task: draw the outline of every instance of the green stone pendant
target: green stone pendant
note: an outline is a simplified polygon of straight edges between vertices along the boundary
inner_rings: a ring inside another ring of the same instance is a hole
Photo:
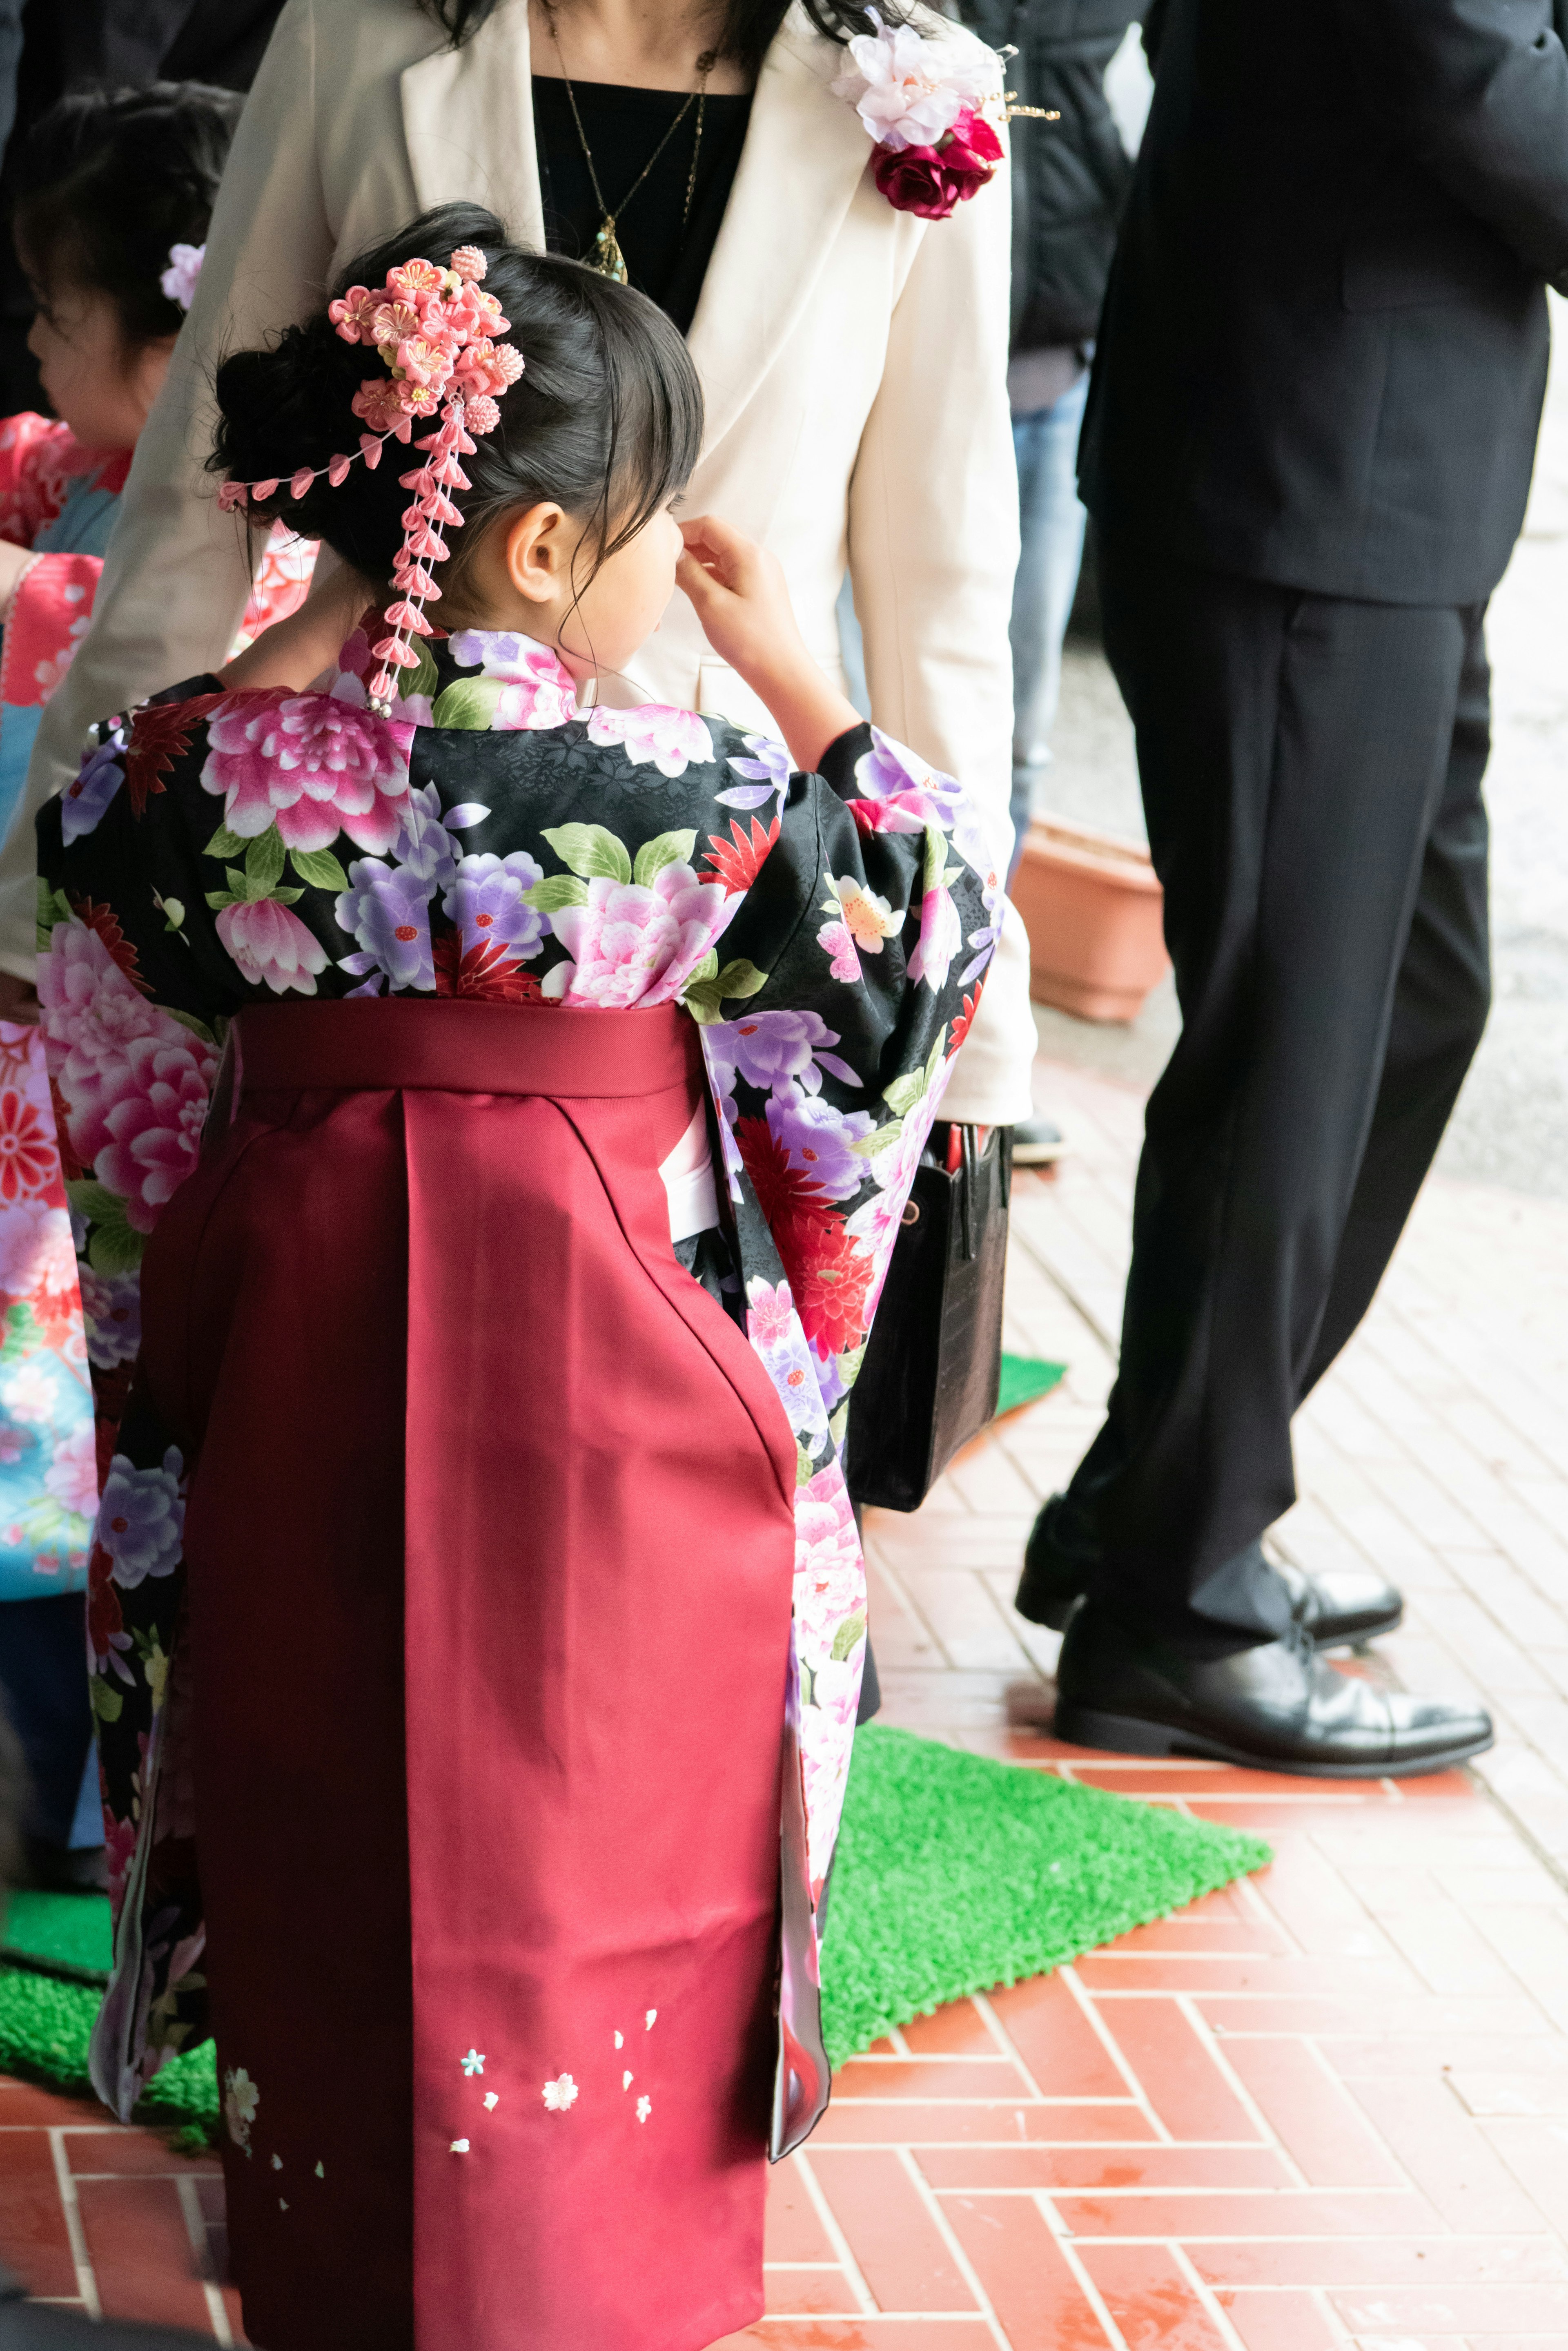
[[[625,285],[628,281],[628,273],[623,256],[616,235],[616,225],[613,217],[607,215],[595,241],[594,257],[590,266],[598,273]]]

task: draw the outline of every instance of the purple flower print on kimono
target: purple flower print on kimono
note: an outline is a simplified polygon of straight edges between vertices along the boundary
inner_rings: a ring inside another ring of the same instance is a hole
[[[747,1334],[783,1405],[797,1440],[812,1439],[807,1451],[815,1451],[827,1433],[826,1415],[818,1387],[815,1366],[798,1318],[788,1282],[781,1281],[776,1287],[755,1278],[748,1289]]]
[[[988,919],[986,924],[969,934],[966,944],[974,953],[960,976],[959,986],[965,987],[987,967],[1000,941],[1006,903],[999,876],[992,870],[982,891],[982,901]]]
[[[587,904],[561,908],[551,914],[552,928],[572,960],[555,966],[544,979],[545,994],[569,1004],[597,1004],[611,1009],[673,1001],[733,917],[740,901],[728,896],[722,884],[701,882],[690,864],[666,864],[649,886],[597,875],[587,883]]]
[[[597,705],[587,716],[589,740],[597,745],[620,744],[633,766],[651,762],[662,775],[671,778],[680,776],[692,761],[711,762],[714,756],[711,730],[695,712],[651,704],[625,710]]]
[[[818,1094],[808,1094],[794,1081],[775,1089],[766,1107],[767,1124],[793,1166],[832,1200],[849,1198],[862,1187],[867,1175],[866,1158],[855,1151],[855,1143],[874,1132],[877,1121],[869,1112],[840,1113]]]
[[[873,748],[856,762],[855,774],[858,798],[849,803],[852,815],[862,831],[917,831],[934,822],[948,831],[964,804],[959,785],[873,726],[870,729]]]
[[[543,868],[525,852],[517,850],[502,858],[492,854],[472,854],[462,858],[442,901],[442,913],[460,928],[462,953],[485,945],[501,946],[520,962],[531,959],[539,951],[546,934],[545,917],[529,903],[527,894],[543,878]]]
[[[263,835],[275,821],[286,847],[309,852],[330,848],[343,831],[359,848],[379,854],[393,849],[409,788],[408,759],[414,727],[407,720],[379,720],[332,694],[309,693],[283,698],[261,694],[237,695],[213,708],[207,717],[209,753],[199,778],[204,789],[223,798],[225,827],[244,839]]]
[[[841,1040],[813,1010],[783,1008],[750,1014],[739,1021],[713,1023],[704,1030],[704,1048],[722,1095],[731,1095],[736,1072],[750,1084],[765,1091],[796,1081],[808,1092],[819,1092],[824,1069],[857,1089],[862,1081],[846,1061],[825,1050]]]
[[[752,810],[773,799],[782,802],[790,780],[792,766],[788,751],[782,743],[760,735],[747,735],[742,739],[752,757],[742,759],[731,757],[727,763],[732,770],[749,781],[720,791],[716,796],[720,804]]]
[[[135,1361],[140,1346],[140,1277],[136,1275],[104,1275],[83,1262],[78,1269],[88,1351],[91,1364],[107,1371]]]
[[[355,938],[358,952],[340,959],[342,967],[353,973],[382,973],[395,988],[406,987],[434,992],[435,978],[429,915],[431,885],[405,867],[392,868],[369,859],[355,861],[348,868],[349,889],[337,897],[335,910],[337,925]]]
[[[104,1485],[96,1530],[96,1543],[112,1562],[111,1579],[123,1588],[132,1589],[147,1577],[171,1574],[181,1559],[185,1504],[182,1486],[184,1461],[179,1448],[171,1446],[164,1453],[161,1468],[137,1468],[125,1455],[114,1454]]]
[[[401,810],[392,853],[397,866],[431,886],[429,895],[450,885],[455,873],[456,857],[448,820],[444,817],[438,790],[433,785],[410,789]]]
[[[118,726],[109,738],[88,756],[78,776],[62,795],[61,817],[62,837],[67,845],[93,832],[123,784],[125,741],[123,728]]]
[[[551,649],[516,632],[462,631],[451,639],[452,658],[465,669],[478,667],[483,678],[500,685],[490,707],[487,724],[492,730],[536,731],[564,726],[576,716],[576,684]],[[461,705],[442,713],[441,724],[472,724],[460,715]],[[486,705],[482,701],[473,702],[475,711]]]
[[[245,979],[252,985],[265,984],[275,995],[292,991],[313,997],[317,992],[316,976],[327,967],[327,952],[299,918],[275,898],[234,903],[217,912],[215,925],[220,940]]]

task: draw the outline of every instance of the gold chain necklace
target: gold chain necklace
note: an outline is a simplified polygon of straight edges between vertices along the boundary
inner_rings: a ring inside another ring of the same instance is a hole
[[[704,120],[707,85],[711,65],[710,55],[699,59],[702,78],[697,92],[690,94],[636,180],[613,214],[603,196],[590,147],[584,131],[572,83],[566,73],[553,6],[542,1],[594,195],[601,214],[601,225],[595,240],[593,256],[587,265],[601,275],[625,284],[628,275],[617,233],[618,218],[648,178],[654,166],[695,103],[697,110],[695,135],[681,220],[681,240],[686,234],[693,195]]]

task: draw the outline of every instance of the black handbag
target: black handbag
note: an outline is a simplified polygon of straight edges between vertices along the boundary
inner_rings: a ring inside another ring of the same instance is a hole
[[[992,1128],[980,1150],[975,1127],[938,1125],[919,1165],[849,1410],[845,1454],[848,1489],[855,1503],[909,1512],[918,1509],[954,1454],[991,1421],[998,1400],[1011,1165],[1012,1129]]]

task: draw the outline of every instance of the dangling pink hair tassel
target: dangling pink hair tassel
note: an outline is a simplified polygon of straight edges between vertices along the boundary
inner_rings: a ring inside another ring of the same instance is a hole
[[[421,666],[421,655],[407,640],[435,634],[421,607],[441,593],[426,566],[446,560],[450,548],[432,524],[461,528],[465,517],[447,492],[472,486],[457,458],[475,452],[473,433],[487,434],[500,424],[501,412],[493,393],[514,382],[524,371],[524,355],[515,346],[494,342],[510,326],[494,298],[472,292],[487,273],[485,256],[478,247],[462,246],[445,269],[419,257],[395,267],[380,290],[356,287],[328,306],[328,316],[341,340],[376,350],[390,379],[367,378],[350,403],[356,415],[386,428],[359,434],[358,455],[369,471],[378,467],[388,439],[410,444],[414,421],[439,406],[440,424],[414,444],[429,459],[400,477],[400,486],[415,495],[401,517],[404,538],[391,573],[398,594],[382,615],[391,632],[374,645],[379,665],[368,684],[369,706],[377,716],[389,718],[399,672]],[[300,466],[290,478],[290,496],[298,502],[323,475],[334,489],[343,485],[356,458],[337,452],[324,467]],[[251,484],[226,482],[218,494],[221,509],[232,512],[271,498],[279,486],[276,477]],[[389,305],[400,311],[397,337],[378,337],[376,320]]]

